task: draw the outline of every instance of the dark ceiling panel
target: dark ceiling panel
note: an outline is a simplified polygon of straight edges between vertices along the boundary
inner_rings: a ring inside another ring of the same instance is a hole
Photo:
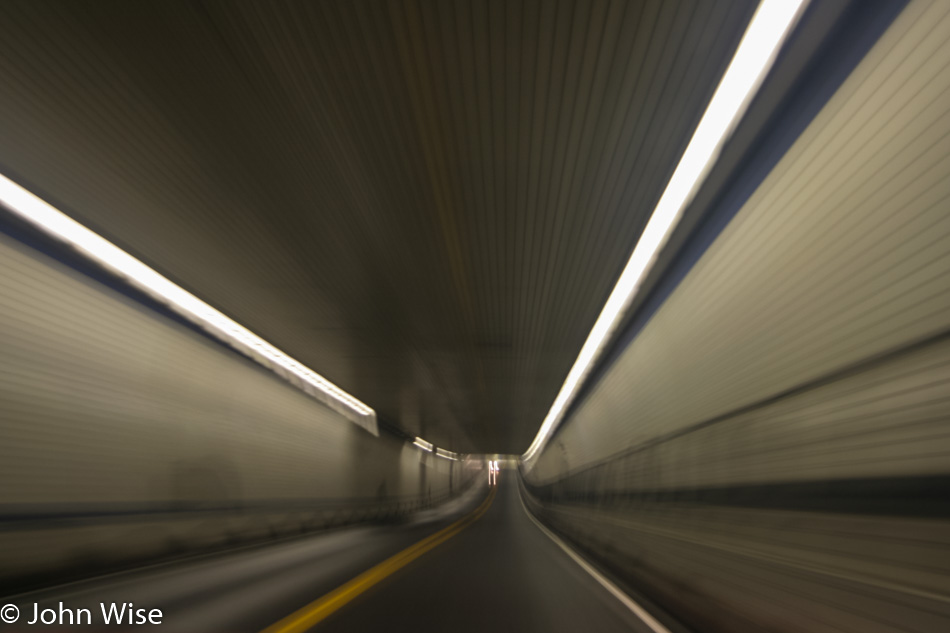
[[[592,325],[755,8],[751,1],[561,2],[349,2],[46,2],[6,0],[0,7],[0,168],[377,409],[381,418],[452,450],[521,453],[532,439]]]

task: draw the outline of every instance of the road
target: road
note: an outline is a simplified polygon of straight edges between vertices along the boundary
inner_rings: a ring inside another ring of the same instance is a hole
[[[451,507],[422,516],[408,525],[354,528],[129,572],[20,596],[12,600],[21,610],[19,627],[1,626],[6,630],[64,629],[55,625],[22,625],[33,618],[34,609],[52,608],[59,620],[59,603],[77,615],[79,608],[88,608],[94,626],[69,628],[103,628],[100,603],[133,603],[135,609],[161,609],[162,625],[108,626],[107,630],[154,628],[165,631],[323,631],[328,632],[388,631],[438,632],[535,631],[651,632],[644,623],[586,572],[532,522],[522,506],[514,474],[508,476],[491,492],[479,486]]]

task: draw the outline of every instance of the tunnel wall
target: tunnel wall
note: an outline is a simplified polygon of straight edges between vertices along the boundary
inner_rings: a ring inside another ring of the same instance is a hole
[[[0,233],[0,420],[0,584],[14,588],[16,579],[65,574],[70,570],[152,557],[372,519],[392,519],[460,492],[481,468],[480,462],[442,459],[386,434],[377,438],[234,351],[39,252]]]
[[[594,557],[701,631],[933,631],[950,629],[950,533],[946,500],[950,487],[950,89],[950,19],[941,3],[911,2],[663,304],[563,424],[525,476],[534,510]]]

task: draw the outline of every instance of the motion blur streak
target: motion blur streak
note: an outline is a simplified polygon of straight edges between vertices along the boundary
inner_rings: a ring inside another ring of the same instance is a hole
[[[0,629],[25,631],[88,608],[87,630],[101,630],[100,604],[134,605],[136,613],[160,612],[165,633],[355,632],[946,633],[950,621],[950,4],[937,0],[510,0],[276,1],[244,0],[3,0],[0,8],[0,457]],[[746,52],[772,9],[782,12],[752,59]]]
[[[637,244],[539,430],[522,459],[530,464],[544,447],[571,401],[632,301],[643,280],[682,214],[684,208],[717,157],[724,143],[749,104],[800,12],[804,0],[763,0],[757,9],[726,71],[641,235]]]
[[[166,304],[174,310],[252,358],[260,358],[263,365],[274,370],[280,375],[288,374],[319,392],[325,400],[375,432],[375,412],[369,407],[243,327],[122,250],[67,216],[44,201],[0,174],[0,205],[21,216],[58,239],[77,249],[95,262],[126,279],[133,285]]]
[[[484,468],[480,460],[444,460],[391,437],[375,438],[246,359],[185,326],[160,316],[136,302],[0,235],[0,290],[5,298],[0,315],[4,360],[0,394],[3,424],[3,458],[0,463],[5,521],[0,536],[3,563],[0,580],[76,572],[93,564],[106,569],[130,557],[151,558],[197,547],[210,547],[360,521],[400,517],[460,492]],[[89,562],[74,562],[76,552],[86,552]]]
[[[950,535],[946,503],[950,470],[950,130],[950,8],[944,3],[913,2],[901,14],[564,425],[554,443],[525,475],[543,518],[593,552],[699,630],[940,631],[950,625]]]

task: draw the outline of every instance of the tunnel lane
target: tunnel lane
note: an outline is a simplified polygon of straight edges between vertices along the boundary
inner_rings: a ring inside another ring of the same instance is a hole
[[[404,524],[354,527],[287,539],[280,542],[255,546],[127,571],[0,599],[0,603],[17,605],[21,616],[15,626],[2,625],[3,631],[27,631],[43,625],[23,626],[33,617],[34,607],[58,609],[59,602],[69,609],[87,608],[91,611],[93,627],[68,627],[73,629],[121,631],[122,627],[111,625],[103,628],[99,603],[132,603],[134,608],[159,609],[164,613],[160,624],[150,628],[163,631],[260,631],[344,584],[368,569],[439,532],[476,508],[486,497],[485,485],[474,485],[458,498],[438,508],[418,513]],[[142,629],[137,625],[128,628]]]
[[[502,471],[495,501],[480,519],[458,535],[357,598],[311,630],[323,632],[346,632],[379,630],[384,626],[387,631],[454,631],[459,633],[497,631],[542,631],[559,632],[596,631],[600,633],[627,631],[656,633],[532,523],[521,502],[514,473]]]
[[[482,503],[473,511],[446,527],[418,542],[361,574],[333,591],[278,622],[267,629],[264,633],[301,633],[310,629],[366,591],[456,535],[480,518],[491,506],[497,492],[497,487],[492,487]]]
[[[19,606],[22,617],[17,627],[3,627],[7,630],[27,630],[36,608],[90,609],[94,629],[119,630],[142,627],[102,626],[99,603],[132,603],[134,608],[161,609],[164,619],[155,627],[167,631],[223,630],[256,632],[343,631],[381,630],[394,631],[575,631],[582,630],[655,632],[533,524],[521,502],[513,474],[488,491],[477,485],[448,507],[423,514],[408,525],[352,528],[122,573],[4,599]]]

